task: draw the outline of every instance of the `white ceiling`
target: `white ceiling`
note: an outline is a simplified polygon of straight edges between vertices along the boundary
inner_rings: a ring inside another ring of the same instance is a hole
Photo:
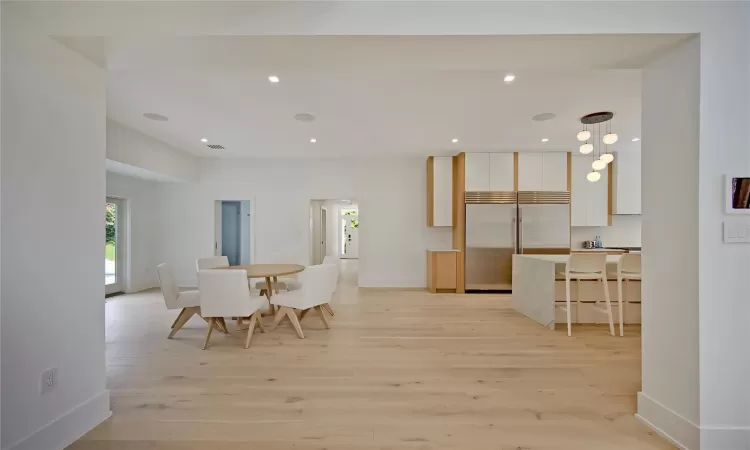
[[[57,38],[61,42],[109,70],[107,107],[109,117],[195,155],[207,157],[310,157],[455,154],[459,151],[494,150],[572,150],[579,146],[574,136],[580,127],[579,116],[604,109],[615,112],[613,129],[622,137],[612,150],[638,150],[641,146],[630,139],[640,135],[640,69],[650,58],[684,39],[685,35],[610,35],[606,36],[451,37],[188,37],[119,42],[103,38]],[[153,122],[141,116],[148,111],[169,116],[169,122]],[[546,122],[533,122],[530,117],[543,112],[557,113],[557,118]],[[296,113],[312,113],[318,118],[312,124],[293,120]],[[222,151],[211,150],[199,140],[204,137],[227,148]],[[503,76],[511,71],[517,78],[511,85],[503,83]],[[271,74],[278,75],[282,82],[272,85],[267,78]]]

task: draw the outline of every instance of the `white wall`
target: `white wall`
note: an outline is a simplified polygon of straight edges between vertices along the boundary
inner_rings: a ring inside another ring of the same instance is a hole
[[[198,159],[186,153],[172,147],[162,142],[108,118],[106,123],[107,129],[107,146],[106,155],[107,159],[131,166],[137,167],[155,173],[163,175],[175,181],[197,182],[198,178]]]
[[[700,145],[698,169],[699,264],[698,273],[700,348],[700,407],[701,449],[750,448],[750,354],[747,328],[750,317],[750,246],[722,243],[722,223],[729,218],[723,211],[724,191],[724,173],[750,173],[750,104],[741,100],[750,98],[750,22],[750,2],[734,3],[734,10],[725,15],[713,14],[709,16],[714,32],[701,34],[700,113]],[[651,194],[644,189],[644,197]],[[643,161],[644,168],[650,162]]]
[[[241,248],[241,264],[251,264],[251,216],[252,212],[251,207],[251,203],[248,199],[240,202],[240,206],[241,222],[240,220],[241,232],[240,242]]]
[[[134,292],[158,286],[158,279],[156,275],[156,266],[160,263],[159,258],[160,233],[158,195],[159,183],[126,176],[111,172],[107,172],[106,179],[106,195],[127,199],[127,222],[126,226],[128,263],[126,269],[126,292]]]
[[[341,238],[339,234],[340,232],[340,217],[341,205],[335,200],[327,200],[323,206],[327,209],[327,234],[326,243],[327,245],[326,254],[334,256],[338,258],[340,256],[339,245]]]
[[[2,275],[2,449],[52,450],[65,447],[109,415],[109,395],[105,388],[103,254],[104,250],[105,154],[105,75],[100,69],[46,37],[29,33],[26,24],[4,10],[2,16],[2,162]],[[52,393],[40,395],[42,372],[54,367],[58,368],[58,386]]]
[[[218,199],[253,199],[255,203],[255,254],[257,263],[293,262],[307,264],[310,258],[309,220],[310,200],[325,198],[356,198],[361,208],[359,279],[361,286],[406,287],[422,287],[426,286],[425,249],[437,247],[451,248],[451,229],[429,229],[425,224],[426,207],[425,202],[426,176],[423,157],[397,159],[349,159],[206,161],[200,184],[167,184],[162,187],[162,223],[171,225],[161,233],[163,241],[163,258],[174,267],[179,285],[196,286],[194,263],[196,258],[212,253],[213,231],[213,202]],[[176,220],[180,223],[179,227],[172,226]]]
[[[311,233],[310,242],[310,264],[320,264],[323,258],[321,245],[322,237],[322,209],[325,202],[322,200],[314,200],[310,202],[310,229]]]
[[[639,394],[639,415],[691,449],[698,448],[700,416],[698,297],[699,276],[698,259],[699,224],[698,185],[699,126],[700,38],[693,39],[646,67],[643,72],[642,179],[643,248],[642,317],[642,390]],[[676,309],[681,311],[679,322],[673,320]]]
[[[590,240],[594,240],[597,235],[600,236],[605,247],[640,247],[642,242],[641,237],[642,215],[612,215],[612,225],[605,227],[571,227],[571,248],[581,248],[583,241]]]
[[[748,56],[749,8],[748,2],[587,2],[585,9],[575,2],[340,2],[336,3],[284,2],[237,2],[219,5],[213,2],[170,3],[124,2],[2,2],[4,24],[8,10],[24,11],[42,35],[65,35],[206,34],[294,34],[444,34],[575,34],[700,32],[700,136],[698,177],[680,180],[687,190],[698,194],[688,208],[698,208],[698,231],[682,246],[699,250],[689,254],[688,267],[700,256],[698,279],[700,318],[701,373],[700,425],[704,449],[742,448],[750,432],[749,396],[750,360],[745,333],[750,304],[747,300],[747,274],[750,270],[750,253],[746,246],[722,244],[720,226],[723,221],[721,179],[724,173],[750,169],[746,142],[750,142],[750,105]],[[335,198],[343,196],[326,192],[308,196],[282,187],[279,195],[258,183],[216,181],[202,188],[173,187],[166,197],[197,202],[187,209],[169,208],[177,217],[197,220],[195,227],[173,236],[169,246],[173,259],[212,253],[212,220],[207,198],[234,190],[258,192],[267,211],[279,210],[271,204],[276,196],[293,199],[293,217],[305,216],[309,203],[298,198]],[[369,284],[393,280],[411,285],[416,279],[415,265],[422,265],[424,258],[418,248],[439,236],[431,232],[403,243],[405,262],[377,275],[371,266],[399,254],[392,242],[381,249],[370,249],[362,229],[363,247],[372,257],[369,268],[360,260],[361,270],[368,272]],[[369,216],[388,209],[396,218],[415,219],[388,184],[412,185],[398,177],[406,168],[378,169],[386,196],[396,203],[385,208],[382,201],[362,199],[363,213]],[[265,258],[305,260],[306,237],[295,227],[284,226],[297,234],[258,241],[258,250]],[[328,168],[313,171],[329,175],[324,180],[297,167],[292,172],[303,180],[319,181],[313,191],[336,191],[330,180],[341,176]],[[647,227],[671,222],[668,211],[652,209],[650,217],[644,213],[644,254],[649,252]],[[671,330],[682,326],[681,322],[654,320],[644,323],[644,336],[656,337],[659,328]],[[44,134],[37,116],[19,116],[14,124]],[[660,287],[664,298],[679,298],[683,290],[680,283]],[[370,222],[373,228],[401,229],[393,219],[381,218]],[[98,128],[87,134],[85,126],[77,128],[79,140],[97,137]],[[6,285],[3,273],[3,335],[6,336]],[[645,364],[644,380],[660,370],[659,365]],[[3,237],[6,233],[6,190],[3,178]],[[674,253],[668,263],[682,265],[684,252]],[[104,348],[78,349],[95,359]],[[87,315],[95,313],[99,304],[80,305]],[[258,232],[271,236],[272,227],[267,221]],[[60,181],[72,184],[77,177],[58,174]],[[7,339],[3,339],[3,367],[6,367]],[[43,153],[54,158],[60,143]],[[6,374],[3,370],[3,404],[6,400]],[[187,268],[194,263],[189,259],[181,269],[187,280]],[[343,186],[353,187],[355,183],[347,174]],[[100,218],[100,203],[89,213]],[[174,241],[181,241],[187,248],[176,251]],[[713,445],[723,439],[737,445]],[[279,184],[261,176],[266,186]],[[3,419],[3,440],[7,442],[6,423]],[[74,276],[86,286],[87,276]],[[74,89],[52,94],[73,95]],[[664,117],[643,126],[657,126]],[[12,394],[18,400],[32,393]],[[371,188],[365,191],[372,198],[377,189]],[[7,136],[3,126],[3,155]],[[5,24],[2,43],[8,42]],[[682,162],[685,154],[666,168]],[[423,181],[412,186],[424,190]],[[98,266],[101,251],[95,252]],[[371,212],[368,201],[377,206]],[[38,423],[38,416],[26,424]],[[644,153],[644,168],[649,157]],[[1,166],[5,175],[7,161]]]

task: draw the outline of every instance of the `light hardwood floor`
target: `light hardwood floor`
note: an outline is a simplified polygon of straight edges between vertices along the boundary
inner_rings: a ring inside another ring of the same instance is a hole
[[[371,450],[380,449],[625,450],[674,448],[633,419],[640,382],[640,328],[628,326],[625,338],[609,337],[607,327],[576,326],[570,339],[561,327],[554,333],[513,312],[508,296],[435,294],[417,291],[360,290],[345,284],[332,304],[336,314],[328,331],[313,313],[301,321],[306,339],[298,339],[289,321],[270,333],[255,335],[249,349],[243,349],[243,333],[237,333],[230,324],[230,336],[216,333],[209,350],[201,351],[206,323],[194,317],[172,340],[165,339],[175,314],[166,312],[158,291],[112,298],[107,303],[107,369],[114,416],[71,446],[68,450],[188,450],[285,449]]]

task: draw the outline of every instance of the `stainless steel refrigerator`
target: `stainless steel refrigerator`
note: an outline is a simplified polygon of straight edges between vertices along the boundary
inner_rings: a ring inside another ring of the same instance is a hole
[[[466,219],[465,286],[466,291],[512,291],[512,254],[568,254],[570,250],[570,192],[517,191],[519,192],[467,192],[465,197]]]

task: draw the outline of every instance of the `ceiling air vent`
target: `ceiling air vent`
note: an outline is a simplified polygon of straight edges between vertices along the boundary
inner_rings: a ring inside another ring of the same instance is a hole
[[[208,144],[207,146],[212,149],[217,150],[224,150],[225,148],[224,146],[217,144]]]

